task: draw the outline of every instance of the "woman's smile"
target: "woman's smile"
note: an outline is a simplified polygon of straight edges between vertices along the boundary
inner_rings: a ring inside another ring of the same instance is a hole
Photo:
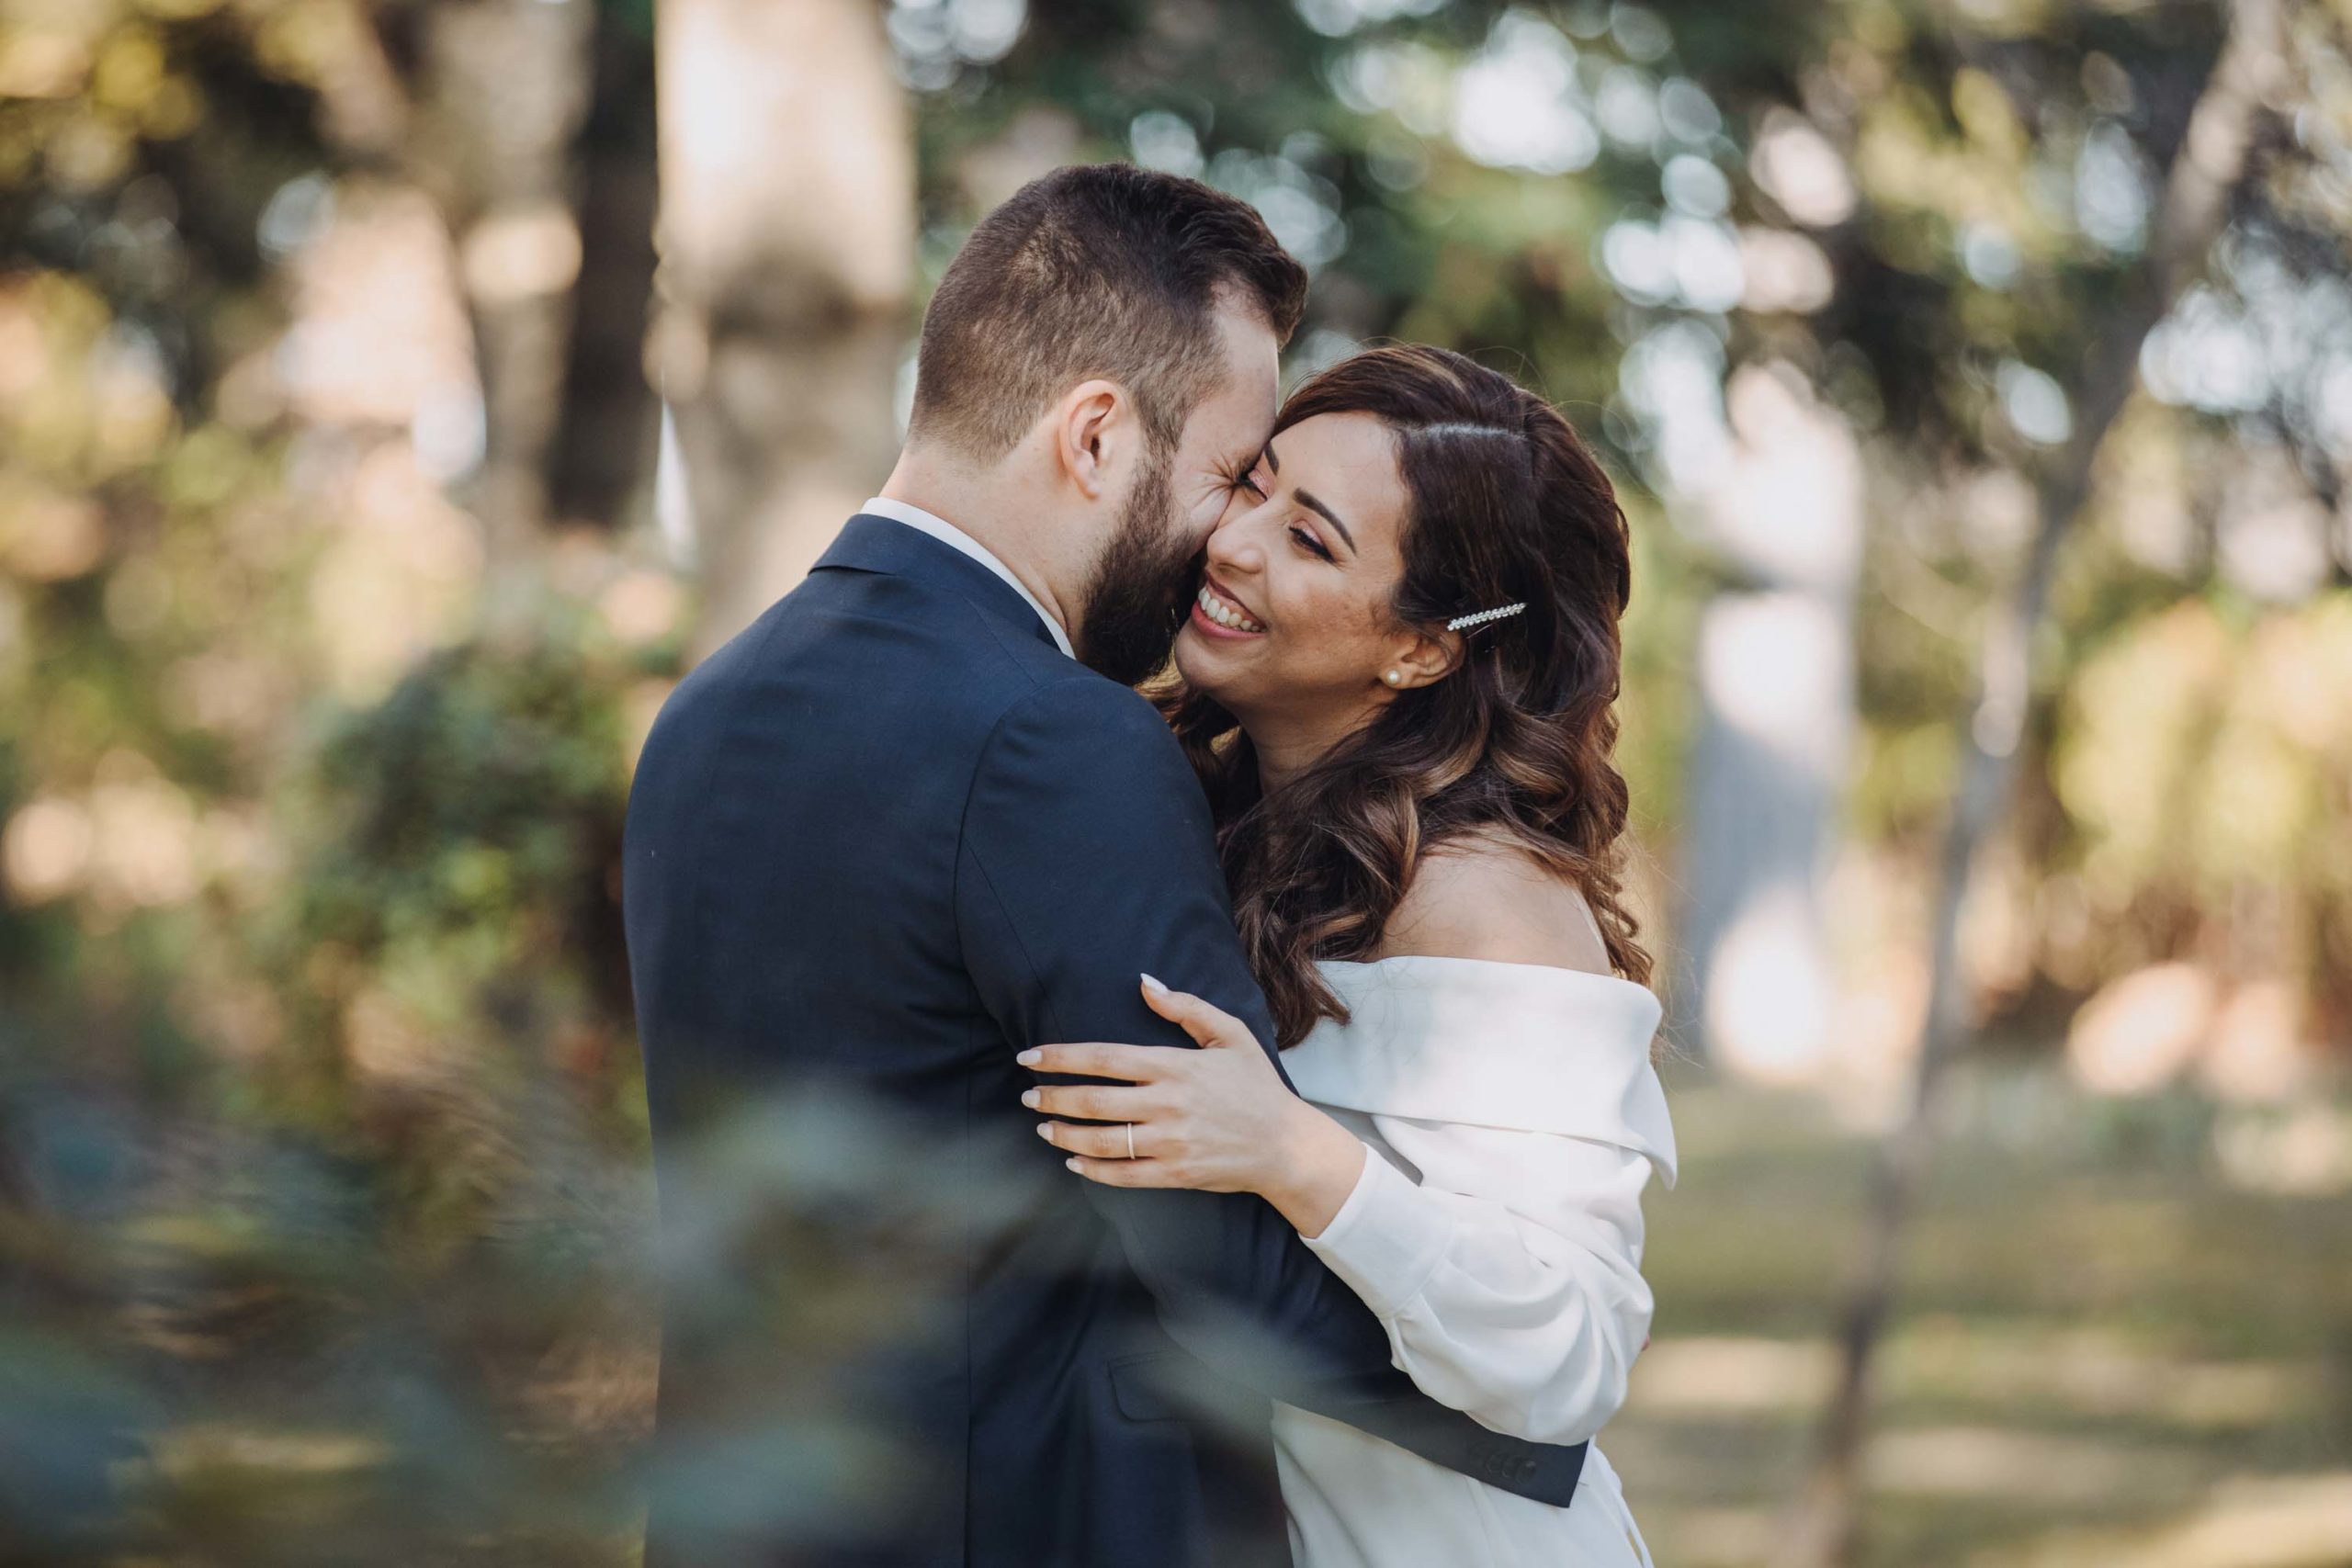
[[[1267,626],[1227,591],[1221,589],[1211,577],[1205,577],[1196,595],[1192,619],[1207,635],[1236,637],[1263,636]]]

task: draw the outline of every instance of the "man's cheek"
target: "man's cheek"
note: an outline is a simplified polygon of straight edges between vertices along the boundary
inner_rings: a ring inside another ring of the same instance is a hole
[[[1207,490],[1195,495],[1182,517],[1187,535],[1196,548],[1204,544],[1207,536],[1222,521],[1231,497],[1228,488],[1221,479]]]

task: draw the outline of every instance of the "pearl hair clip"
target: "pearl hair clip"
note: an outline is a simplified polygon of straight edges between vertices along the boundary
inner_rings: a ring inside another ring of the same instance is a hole
[[[1524,601],[1480,612],[1458,616],[1445,624],[1448,631],[1458,631],[1509,617],[1521,612],[1527,607]]]

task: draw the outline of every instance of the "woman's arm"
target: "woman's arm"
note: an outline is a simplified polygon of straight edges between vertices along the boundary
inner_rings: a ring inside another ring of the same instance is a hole
[[[1253,1077],[1250,1052],[1214,1049],[1178,1055],[1170,1073],[1125,1046],[1048,1046],[1023,1057],[1043,1069],[1137,1080],[1130,1087],[1032,1091],[1027,1102],[1050,1113],[1104,1119],[1110,1127],[1042,1123],[1040,1133],[1074,1156],[1070,1167],[1093,1180],[1123,1186],[1197,1186],[1261,1192],[1383,1320],[1396,1363],[1426,1393],[1496,1430],[1541,1441],[1571,1442],[1591,1436],[1623,1405],[1632,1364],[1645,1343],[1655,1303],[1638,1270],[1644,1233],[1638,1198],[1652,1170],[1648,1156],[1627,1146],[1561,1134],[1374,1115],[1375,1127],[1422,1178],[1419,1186],[1327,1114]],[[1393,954],[1478,958],[1606,972],[1605,949],[1577,893],[1514,852],[1480,847],[1430,860],[1391,924]],[[1146,999],[1210,1048],[1247,1042],[1247,1031],[1195,998],[1146,984]],[[1137,1160],[1126,1159],[1126,1122],[1134,1122]]]
[[[1654,1301],[1638,1269],[1644,1232],[1638,1199],[1651,1171],[1647,1157],[1626,1147],[1566,1135],[1374,1115],[1375,1128],[1422,1176],[1419,1185],[1328,1114],[1283,1089],[1238,1023],[1194,997],[1145,986],[1150,1006],[1182,1024],[1205,1049],[1186,1054],[1114,1044],[1046,1045],[1022,1055],[1036,1069],[1129,1080],[1123,1084],[1044,1087],[1025,1092],[1024,1102],[1049,1114],[1100,1119],[1106,1126],[1045,1121],[1039,1129],[1088,1179],[1120,1187],[1192,1187],[1261,1193],[1383,1323],[1395,1361],[1424,1393],[1496,1431],[1543,1442],[1575,1442],[1596,1433],[1623,1403],[1632,1365],[1646,1338]],[[1136,1158],[1126,1158],[1126,1124],[1134,1124]]]
[[[1306,1244],[1373,1308],[1389,1332],[1395,1360],[1425,1393],[1497,1431],[1541,1441],[1575,1442],[1595,1435],[1624,1403],[1631,1370],[1647,1337],[1655,1302],[1639,1269],[1644,1230],[1638,1200],[1651,1172],[1648,1159],[1623,1147],[1555,1134],[1374,1116],[1379,1132],[1422,1176],[1419,1185],[1376,1153],[1369,1153],[1363,1178],[1329,1226]]]
[[[1372,1306],[1388,1329],[1396,1361],[1423,1391],[1497,1430],[1548,1441],[1577,1441],[1596,1434],[1624,1403],[1633,1363],[1646,1341],[1655,1299],[1639,1270],[1645,1227],[1638,1200],[1653,1169],[1646,1156],[1624,1146],[1566,1134],[1374,1115],[1375,1129],[1419,1174],[1419,1185],[1375,1156],[1347,1206],[1307,1244]],[[1578,890],[1506,840],[1477,839],[1447,846],[1425,859],[1385,929],[1383,956],[1429,955],[1535,964],[1608,975],[1611,965],[1596,921]]]

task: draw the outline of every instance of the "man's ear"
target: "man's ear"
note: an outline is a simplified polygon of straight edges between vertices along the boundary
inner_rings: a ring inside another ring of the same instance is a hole
[[[1089,500],[1099,500],[1113,488],[1114,472],[1122,466],[1135,428],[1133,404],[1123,388],[1110,380],[1095,379],[1078,384],[1056,406],[1050,416],[1052,449],[1060,470]]]
[[[1467,649],[1460,634],[1448,631],[1426,632],[1416,630],[1401,634],[1383,669],[1381,679],[1385,685],[1385,672],[1391,669],[1399,672],[1401,679],[1393,683],[1393,689],[1405,690],[1430,684],[1444,678],[1459,667]]]

